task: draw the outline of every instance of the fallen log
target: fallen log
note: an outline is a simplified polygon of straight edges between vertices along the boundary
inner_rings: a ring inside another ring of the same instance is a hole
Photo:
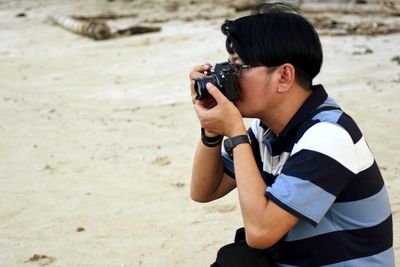
[[[124,29],[120,29],[116,31],[112,34],[114,38],[115,37],[124,36],[128,36],[137,34],[141,34],[153,32],[157,32],[161,31],[161,27],[157,27],[141,26],[131,26],[131,27]]]
[[[88,21],[95,20],[114,20],[126,18],[134,18],[138,17],[138,14],[136,13],[124,14],[119,14],[111,12],[107,12],[107,13],[96,15],[88,16],[90,15],[75,15],[71,17],[80,20]]]
[[[73,17],[57,14],[49,16],[50,20],[56,24],[72,32],[80,34],[91,38],[97,40],[102,40],[124,36],[154,32],[158,32],[161,31],[161,27],[155,27],[138,25],[129,27],[124,29],[118,29],[113,31],[108,27],[106,23],[96,19],[86,19],[82,17],[78,17],[74,16]]]
[[[96,40],[102,40],[107,39],[111,37],[111,32],[109,27],[103,22],[95,21],[96,20],[90,21],[81,21],[68,16],[63,15],[59,14],[54,14],[49,17],[53,22],[70,31],[89,37]]]

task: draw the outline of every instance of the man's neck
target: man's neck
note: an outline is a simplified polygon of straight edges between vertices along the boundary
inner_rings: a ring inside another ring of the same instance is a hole
[[[286,94],[289,95],[282,96],[277,106],[272,110],[260,117],[263,123],[266,125],[278,136],[297,112],[307,99],[313,92],[310,90],[305,90],[300,88],[296,88],[296,90],[292,90]]]

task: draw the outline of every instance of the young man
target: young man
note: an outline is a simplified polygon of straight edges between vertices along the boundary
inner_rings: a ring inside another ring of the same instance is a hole
[[[235,64],[241,69],[238,78],[240,99],[233,102],[229,101],[219,89],[210,83],[206,86],[211,97],[199,100],[195,99],[194,80],[205,76],[204,72],[210,69],[210,64],[196,67],[190,74],[194,107],[202,128],[202,139],[198,146],[194,160],[191,187],[191,196],[194,201],[207,202],[222,197],[237,187],[245,229],[245,241],[249,247],[267,251],[277,266],[394,266],[394,261],[391,211],[386,189],[378,167],[362,134],[354,121],[329,97],[321,85],[312,85],[313,78],[319,73],[322,62],[322,51],[319,38],[311,24],[286,3],[262,4],[249,16],[226,22],[222,26],[222,31],[227,36],[226,43],[230,63]],[[250,128],[246,130],[242,117],[255,118]],[[225,149],[221,149],[222,136],[227,136]]]

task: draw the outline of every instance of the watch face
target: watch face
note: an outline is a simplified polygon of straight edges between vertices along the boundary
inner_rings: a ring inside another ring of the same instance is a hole
[[[232,145],[231,138],[227,138],[224,142],[224,148],[227,153],[232,157],[233,156],[232,152],[233,148]]]

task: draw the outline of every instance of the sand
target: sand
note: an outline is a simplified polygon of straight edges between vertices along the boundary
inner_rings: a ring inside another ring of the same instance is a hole
[[[0,266],[209,266],[215,257],[217,249],[232,240],[235,229],[242,226],[236,190],[221,200],[206,204],[195,203],[188,197],[193,155],[199,139],[199,125],[190,101],[188,73],[194,65],[224,61],[227,56],[224,50],[224,39],[218,28],[224,18],[238,16],[231,7],[224,8],[220,1],[213,5],[206,1],[184,1],[186,5],[153,1],[37,1],[0,1],[0,70]],[[394,57],[399,55],[400,34],[373,36],[321,36],[326,59],[318,80],[339,103],[359,124],[380,166],[390,193],[394,222],[396,257],[400,257],[399,227],[400,223],[400,165],[398,155],[400,149],[399,124],[400,68]],[[162,26],[161,32],[101,41],[95,41],[69,32],[50,23],[45,17],[56,11],[72,15],[97,14],[110,10],[123,13],[137,13],[136,17],[119,21],[110,21],[111,25],[145,22]]]

